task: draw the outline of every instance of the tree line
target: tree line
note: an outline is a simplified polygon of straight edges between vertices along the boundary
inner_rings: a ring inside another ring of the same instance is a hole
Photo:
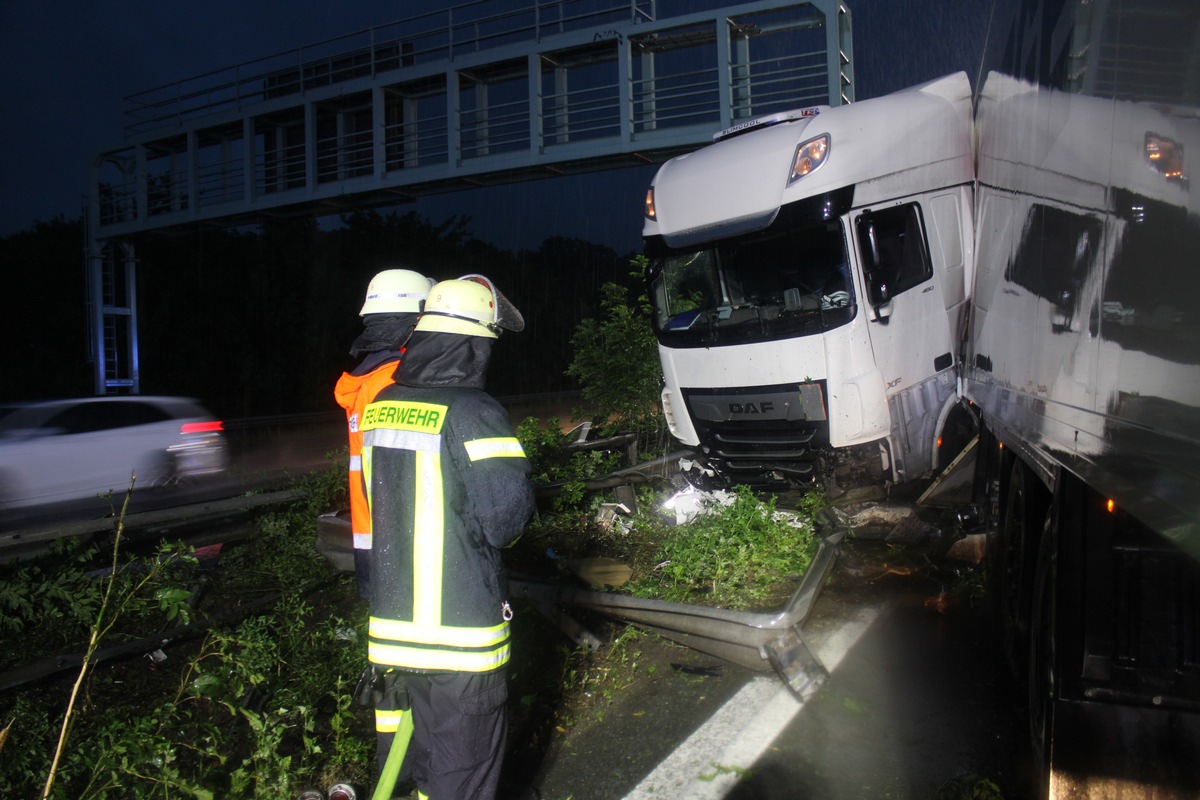
[[[323,228],[314,220],[272,220],[250,229],[196,231],[135,239],[141,393],[193,396],[224,418],[334,410],[331,390],[340,372],[355,365],[348,348],[362,328],[358,313],[369,278],[381,269],[403,266],[442,280],[473,272],[488,275],[525,315],[525,332],[504,334],[497,343],[489,378],[489,392],[505,396],[577,389],[566,371],[571,359],[570,338],[578,323],[600,313],[601,287],[610,281],[635,288],[628,254],[575,238],[549,238],[534,250],[504,251],[471,236],[469,217],[455,217],[436,225],[412,212],[366,210],[344,215],[336,227]],[[83,222],[59,218],[0,239],[0,269],[3,273],[0,403],[94,394],[94,379],[88,351],[86,272]]]

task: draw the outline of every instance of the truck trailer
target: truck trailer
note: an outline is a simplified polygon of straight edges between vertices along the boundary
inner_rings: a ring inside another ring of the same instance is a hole
[[[987,565],[1002,650],[1027,709],[1037,797],[1200,798],[1200,311],[1200,190],[1190,184],[1200,146],[1200,5],[1191,0],[995,0],[973,93],[965,73],[845,107],[819,107],[747,121],[716,135],[715,144],[665,163],[647,194],[644,240],[664,384],[662,408],[673,435],[694,450],[696,464],[728,483],[788,484],[814,478],[828,450],[877,442],[889,478],[901,483],[932,475],[958,452],[938,445],[945,431],[966,419],[975,435],[973,498],[988,534]]]
[[[1200,205],[1188,169],[1200,148],[1200,6],[1193,2],[1058,2],[996,4],[976,97],[975,275],[962,375],[963,396],[980,423],[974,489],[994,533],[987,549],[1004,651],[1029,703],[1030,736],[1042,797],[1180,798],[1200,796],[1200,320],[1194,300],[1200,290]]]

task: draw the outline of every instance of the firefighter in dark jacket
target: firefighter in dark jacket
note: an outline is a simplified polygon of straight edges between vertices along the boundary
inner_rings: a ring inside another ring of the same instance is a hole
[[[411,725],[411,737],[399,776],[414,781],[421,796],[436,800],[495,797],[507,732],[505,666],[510,656],[510,610],[500,552],[520,536],[536,508],[528,463],[504,408],[483,390],[492,347],[501,329],[520,331],[525,323],[515,308],[481,275],[435,284],[406,347],[404,365],[395,384],[383,388],[367,408],[361,421],[364,437],[362,465],[373,528],[368,656],[378,672],[403,678],[410,710],[396,712],[399,721]],[[381,776],[375,797],[389,797],[397,775],[401,734],[395,747],[381,747]]]
[[[341,375],[335,387],[334,397],[347,414],[349,457],[348,474],[352,540],[356,580],[360,596],[366,599],[371,545],[370,517],[360,473],[362,437],[359,422],[367,404],[383,386],[390,384],[401,356],[401,348],[411,334],[433,281],[417,272],[405,269],[389,269],[377,273],[369,282],[364,302],[359,313],[365,328],[351,346],[350,355],[361,360],[355,368]]]

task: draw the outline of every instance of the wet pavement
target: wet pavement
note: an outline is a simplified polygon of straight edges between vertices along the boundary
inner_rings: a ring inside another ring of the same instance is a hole
[[[728,797],[749,800],[753,798],[931,798],[973,778],[987,778],[1009,798],[1020,797],[1022,717],[1007,680],[986,610],[953,600],[942,608],[939,586],[924,586],[928,578],[890,574],[866,592],[863,587],[830,587],[825,608],[810,634],[814,640],[835,631],[856,613],[873,617],[859,638],[849,647],[816,697],[803,707]]]
[[[796,700],[772,673],[757,673],[665,643],[645,643],[644,651],[661,646],[663,653],[643,655],[669,665],[614,696],[602,719],[583,720],[553,743],[529,778],[545,800],[649,800],[653,798],[734,798],[738,800],[1003,797],[1010,799],[1025,797],[1024,710],[1007,678],[980,586],[982,567],[945,558],[943,543],[935,540],[914,548],[874,538],[848,540],[803,632],[831,675],[807,704]],[[1000,793],[969,794],[969,787],[983,785]]]

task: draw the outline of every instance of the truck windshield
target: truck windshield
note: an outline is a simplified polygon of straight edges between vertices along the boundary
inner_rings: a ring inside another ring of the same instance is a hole
[[[706,346],[754,342],[817,334],[848,323],[855,314],[855,298],[847,264],[845,238],[837,220],[801,226],[780,226],[779,221],[761,232],[714,243],[701,249],[663,253],[650,260],[649,271],[655,309],[654,322],[660,341],[667,346]]]

